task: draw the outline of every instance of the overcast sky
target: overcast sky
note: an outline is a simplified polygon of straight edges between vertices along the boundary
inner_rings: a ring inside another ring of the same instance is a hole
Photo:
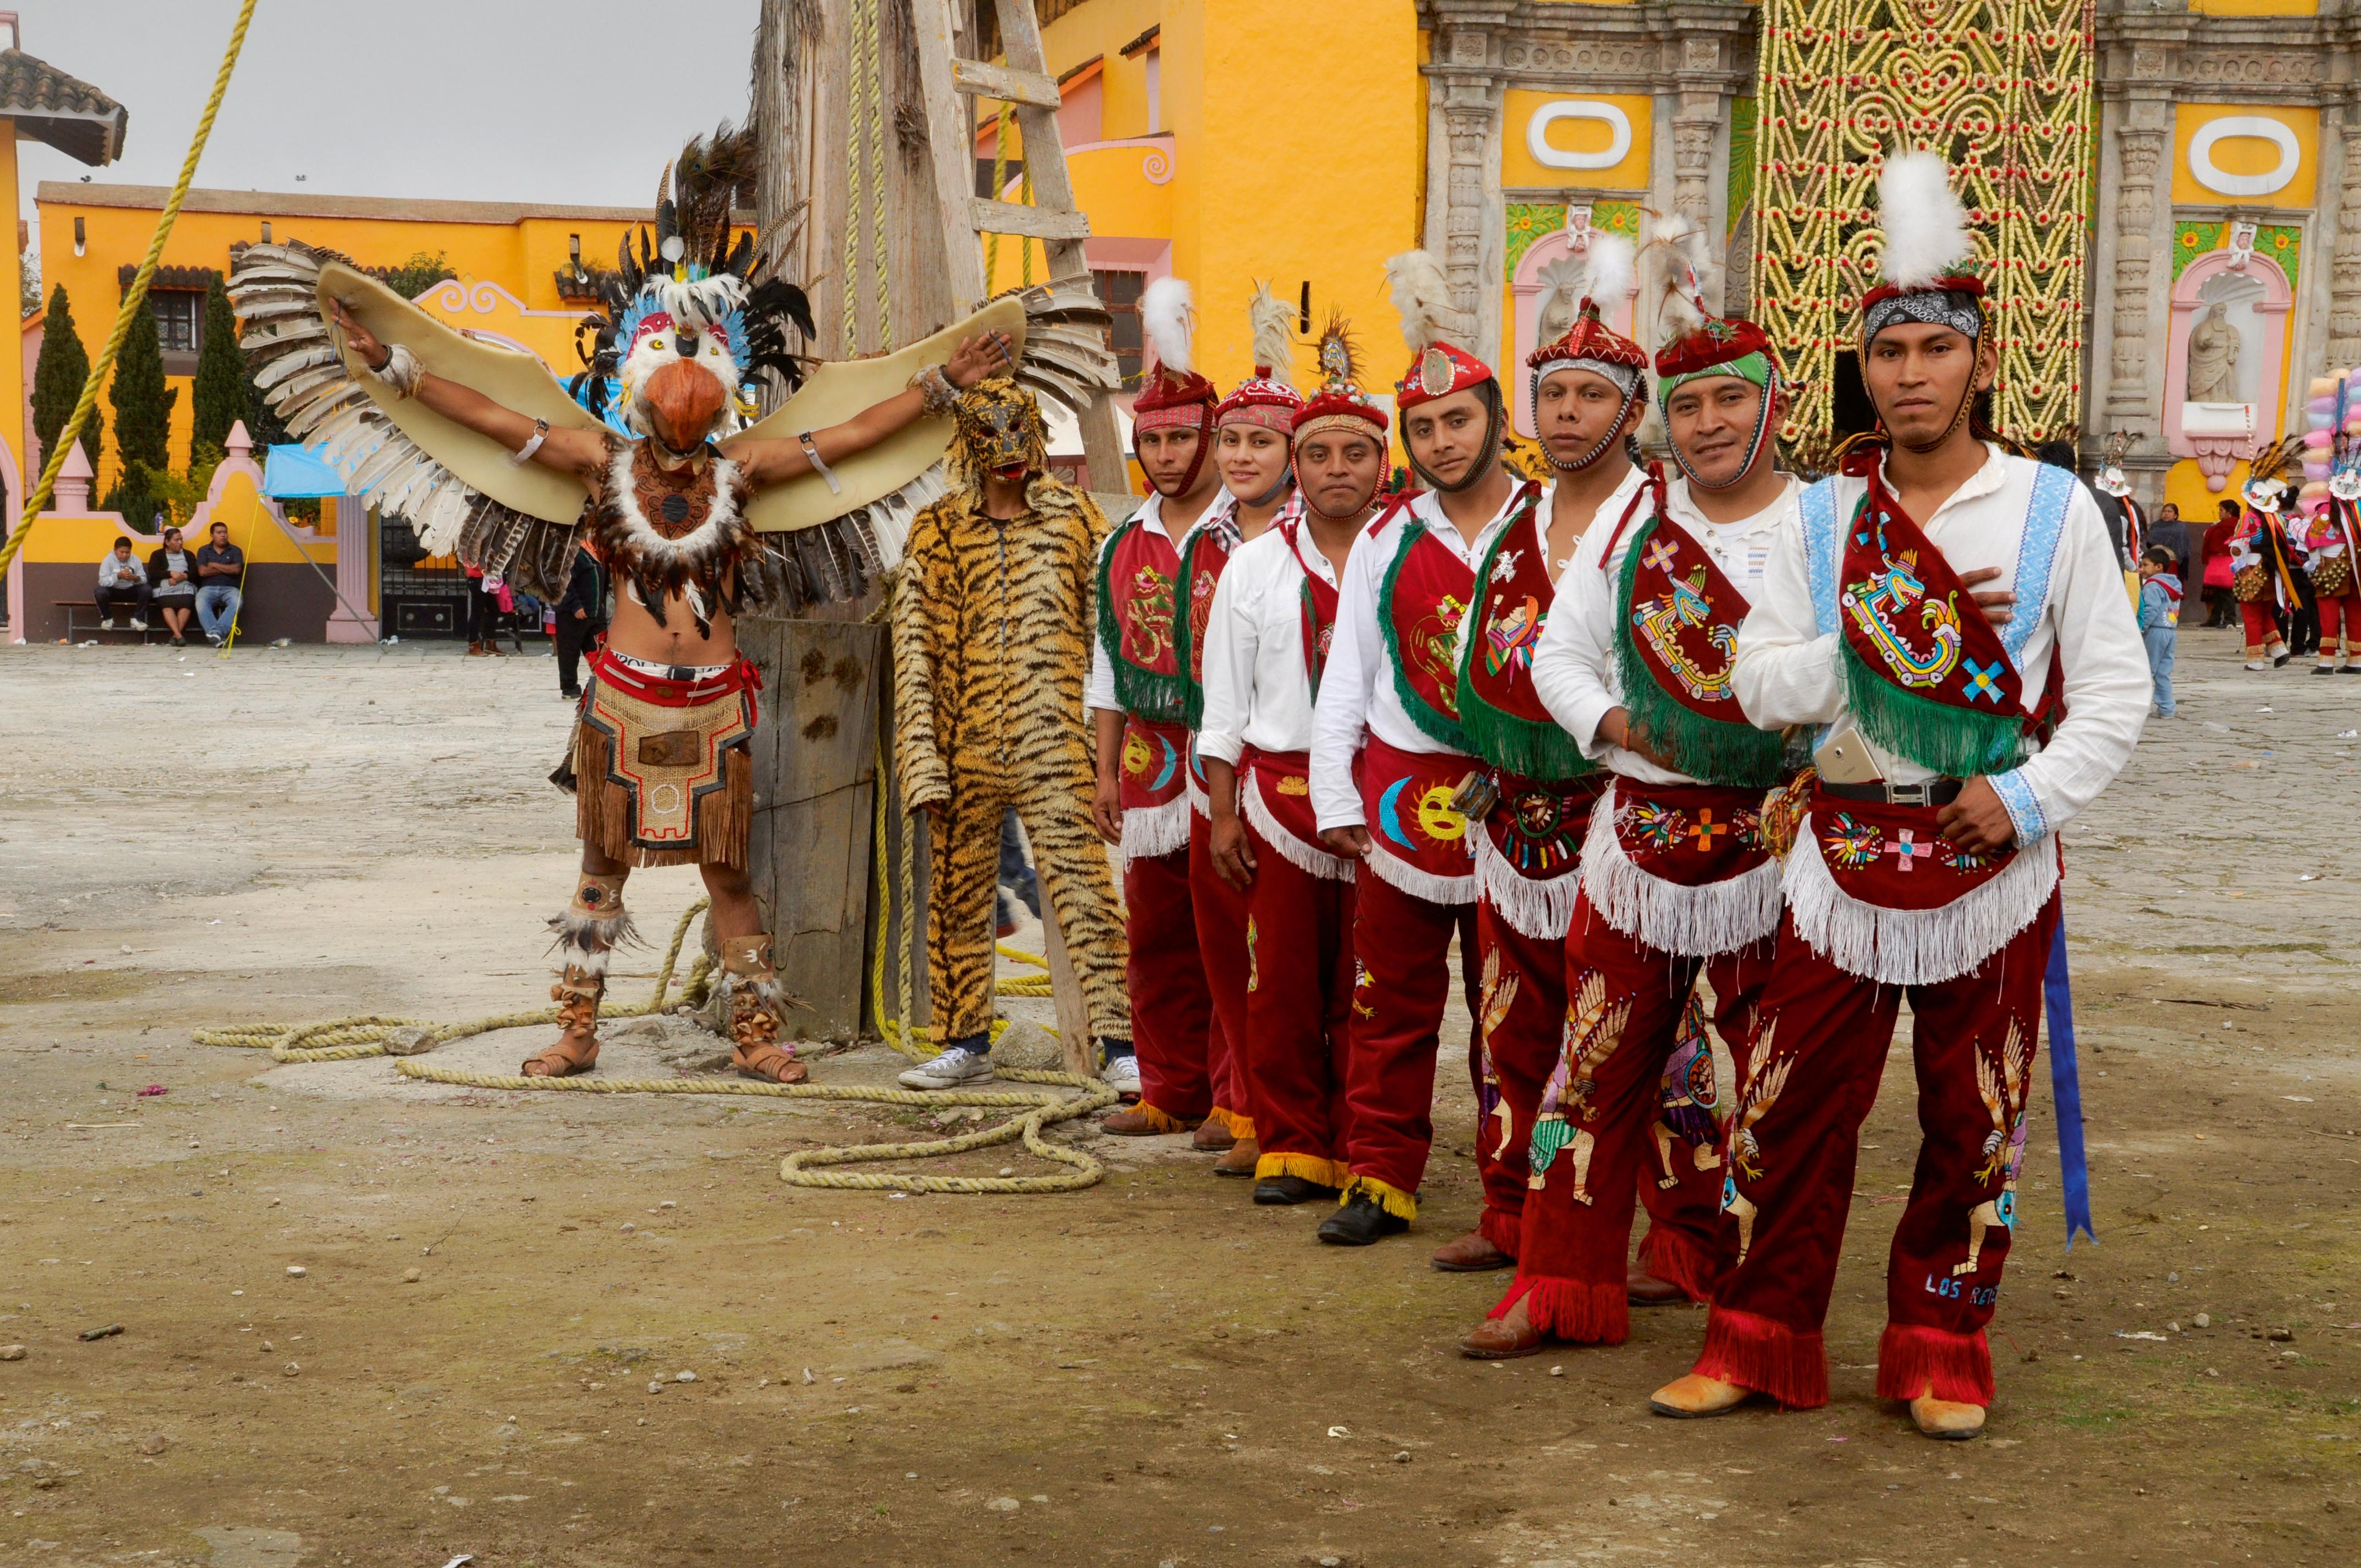
[[[195,180],[199,187],[335,194],[649,206],[663,166],[690,135],[745,114],[756,0],[261,0]],[[35,188],[43,180],[168,185],[176,178],[238,10],[236,0],[17,0],[24,51],[103,90],[129,111],[124,157],[93,170],[38,142],[19,142],[21,217],[33,218]]]

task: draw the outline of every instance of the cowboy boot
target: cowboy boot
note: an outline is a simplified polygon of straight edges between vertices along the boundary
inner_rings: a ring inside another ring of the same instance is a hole
[[[599,1052],[596,1028],[611,950],[635,935],[620,896],[625,876],[583,873],[567,911],[549,923],[555,938],[553,949],[562,956],[562,970],[551,993],[563,1031],[558,1040],[525,1061],[520,1070],[525,1077],[564,1077],[591,1069]]]
[[[781,1015],[786,1008],[797,1004],[780,983],[770,958],[771,937],[759,933],[752,936],[727,938],[720,941],[726,1015],[734,1047],[731,1064],[741,1075],[785,1084],[801,1083],[808,1077],[808,1068],[796,1058],[791,1046],[783,1047],[778,1041]]]

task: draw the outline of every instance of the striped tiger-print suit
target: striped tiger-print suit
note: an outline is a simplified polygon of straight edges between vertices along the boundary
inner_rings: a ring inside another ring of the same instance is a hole
[[[994,902],[1001,818],[1011,806],[1022,820],[1084,992],[1094,1036],[1129,1039],[1126,934],[1117,913],[1107,853],[1090,819],[1095,776],[1083,699],[1098,550],[1108,524],[1083,492],[1045,477],[1027,487],[1027,514],[1004,525],[985,516],[979,493],[962,488],[914,520],[894,603],[897,775],[907,809],[936,806],[928,934],[935,1039],[942,1043],[987,1032],[993,1011]]]

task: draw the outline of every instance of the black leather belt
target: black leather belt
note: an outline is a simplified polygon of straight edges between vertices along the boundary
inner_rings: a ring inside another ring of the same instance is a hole
[[[1894,784],[1882,781],[1861,784],[1836,784],[1822,780],[1818,786],[1821,791],[1837,798],[1905,806],[1937,806],[1954,802],[1963,787],[1963,781],[1952,778],[1940,778],[1916,784]]]

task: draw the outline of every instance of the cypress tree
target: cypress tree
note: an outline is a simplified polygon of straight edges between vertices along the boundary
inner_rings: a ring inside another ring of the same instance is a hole
[[[169,473],[169,433],[170,414],[178,390],[166,388],[159,337],[152,310],[137,312],[115,365],[109,398],[113,405],[121,472],[116,487],[108,495],[104,510],[119,511],[132,527],[144,530],[150,526],[157,507],[148,475]]]
[[[190,464],[192,478],[200,463],[200,449],[211,448],[216,462],[233,425],[244,417],[247,406],[247,386],[242,356],[237,346],[236,320],[222,280],[217,276],[210,284],[205,302],[199,356],[192,384],[192,424]]]
[[[43,324],[43,343],[37,361],[32,395],[35,430],[45,463],[66,424],[89,374],[90,360],[75,327],[66,290],[60,283],[53,292]],[[81,435],[80,442],[95,475],[103,442],[104,411],[95,407]]]

